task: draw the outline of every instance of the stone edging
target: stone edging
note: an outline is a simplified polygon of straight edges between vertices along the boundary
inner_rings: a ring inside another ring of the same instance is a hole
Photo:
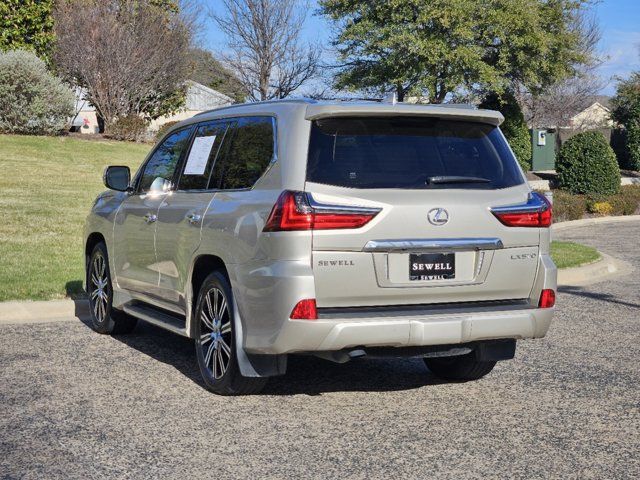
[[[630,215],[626,216],[615,216],[597,217],[575,220],[556,223],[552,224],[552,230],[555,231],[584,226],[601,224],[602,223],[622,223],[640,221],[640,215]]]
[[[601,256],[600,260],[582,266],[558,270],[558,286],[584,286],[599,282],[615,277],[628,274],[633,270],[633,266],[627,262],[612,257],[599,251]]]

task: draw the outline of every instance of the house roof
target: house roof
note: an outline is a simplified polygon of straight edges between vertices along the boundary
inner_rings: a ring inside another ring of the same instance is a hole
[[[594,95],[596,96],[588,97],[588,99],[590,102],[589,106],[593,104],[594,103],[598,103],[604,107],[608,109],[610,109],[611,98],[610,96],[602,95]]]
[[[185,83],[187,84],[186,107],[189,110],[194,110],[203,111],[213,109],[232,104],[234,99],[218,91],[194,81],[188,79]]]
[[[187,85],[187,89],[185,105],[188,110],[195,110],[202,111],[209,110],[232,104],[235,101],[230,97],[216,90],[210,88],[197,82],[188,79],[185,83]],[[80,111],[95,111],[95,107],[89,101],[85,100],[86,90],[77,86],[74,90],[77,108]]]
[[[596,104],[598,104],[608,110],[610,109],[610,105],[611,97],[602,95],[595,95],[593,96],[585,97],[584,101],[580,105],[578,109],[573,113],[576,115],[582,112]]]

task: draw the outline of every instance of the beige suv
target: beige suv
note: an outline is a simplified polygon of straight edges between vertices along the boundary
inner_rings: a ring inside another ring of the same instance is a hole
[[[97,198],[85,225],[86,287],[90,297],[94,328],[101,333],[130,332],[138,318],[192,339],[205,386],[221,395],[257,392],[270,376],[284,374],[289,354],[311,354],[340,363],[363,355],[422,357],[433,374],[448,380],[472,380],[488,374],[498,360],[513,358],[516,340],[545,336],[552,317],[556,286],[556,269],[549,255],[551,207],[543,197],[531,191],[499,127],[503,117],[498,112],[455,106],[427,106],[365,102],[317,102],[309,100],[288,100],[231,106],[202,114],[174,126],[151,152],[131,181],[128,167],[109,167],[104,174],[108,190]]]

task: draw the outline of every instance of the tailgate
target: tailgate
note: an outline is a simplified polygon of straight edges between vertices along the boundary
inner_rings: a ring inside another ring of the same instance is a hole
[[[525,202],[530,189],[525,185],[502,190],[356,190],[307,182],[307,189],[317,202],[324,204],[381,208],[380,212],[370,223],[359,229],[341,230],[314,230],[313,235],[313,267],[316,289],[316,299],[319,307],[373,306],[523,299],[529,296],[537,270],[540,237],[539,228],[516,228],[503,226],[490,211],[492,207]],[[444,224],[432,223],[429,218],[441,209],[445,212],[448,220]]]

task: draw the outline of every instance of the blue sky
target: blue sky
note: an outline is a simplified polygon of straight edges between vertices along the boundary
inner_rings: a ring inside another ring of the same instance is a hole
[[[640,70],[640,0],[605,0],[595,6],[595,12],[599,20],[602,30],[602,39],[599,50],[608,58],[600,69],[601,75],[606,79],[616,76],[626,77],[632,71]],[[616,81],[611,81],[603,92],[607,94],[613,94]]]
[[[626,77],[632,71],[640,70],[640,0],[602,0],[593,7],[602,29],[602,39],[599,47],[602,55],[606,58],[599,70],[600,75],[608,82],[602,93],[610,95],[615,92],[615,80],[611,79],[616,76]],[[330,24],[319,16],[310,14],[305,25],[304,34],[307,39],[327,44],[331,36]],[[204,21],[203,42],[206,47],[214,51],[221,51],[224,47],[224,38],[211,21]],[[223,7],[220,0],[202,0],[214,11]],[[314,13],[317,9],[317,2],[312,0],[310,10]]]

